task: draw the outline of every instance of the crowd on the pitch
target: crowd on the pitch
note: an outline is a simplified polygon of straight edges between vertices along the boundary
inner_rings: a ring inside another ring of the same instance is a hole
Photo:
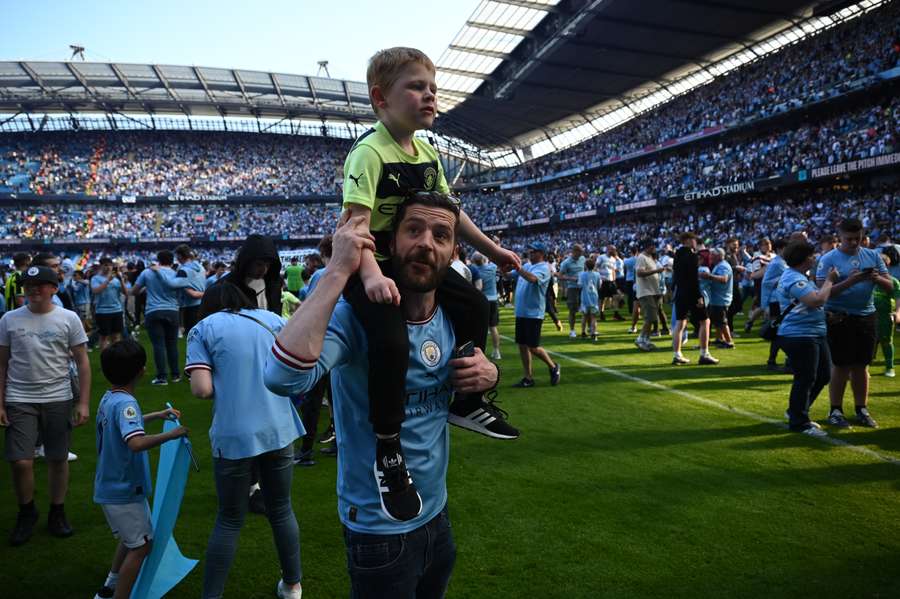
[[[568,168],[627,154],[655,144],[659,144],[713,127],[731,127],[751,120],[763,118],[844,92],[853,81],[900,66],[900,42],[896,31],[900,6],[892,3],[840,27],[832,28],[743,67],[726,77],[719,78],[646,114],[641,118],[560,152],[555,152],[517,167],[474,177],[469,182],[496,180],[518,181],[549,175]]]
[[[297,195],[334,194],[341,162],[349,146],[349,140],[299,136],[174,131],[170,132],[117,132],[113,134],[77,132],[0,136],[0,192],[29,192],[43,194],[137,195],[162,196],[173,194],[240,195]]]

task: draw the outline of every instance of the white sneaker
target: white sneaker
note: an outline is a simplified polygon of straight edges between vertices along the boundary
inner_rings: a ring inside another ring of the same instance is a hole
[[[68,452],[67,461],[70,462],[76,461],[79,459],[78,458],[77,454],[70,452]]]
[[[297,588],[296,590],[292,590],[286,585],[283,580],[283,579],[278,582],[276,589],[276,596],[280,599],[302,599],[302,586]]]
[[[813,437],[823,437],[828,436],[827,432],[820,428],[816,426],[810,426],[807,428],[800,432],[802,434]]]
[[[575,331],[573,330],[571,330],[569,334],[569,337],[572,338],[577,338],[577,335]]]
[[[491,357],[492,360],[498,360],[498,361],[502,359],[499,350],[496,350],[492,352]]]
[[[895,378],[896,374],[894,369],[890,369],[885,371],[884,376],[890,378]]]
[[[37,459],[43,459],[45,456],[44,447],[43,445],[39,445],[35,447],[34,453],[34,457]]]
[[[636,327],[630,327],[628,331],[629,334],[633,334],[637,333],[637,331]]]

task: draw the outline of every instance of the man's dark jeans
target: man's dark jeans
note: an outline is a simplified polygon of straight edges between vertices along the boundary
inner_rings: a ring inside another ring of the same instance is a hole
[[[789,400],[789,426],[791,430],[799,431],[808,427],[810,422],[809,409],[824,387],[829,383],[831,371],[831,359],[829,347],[825,336],[817,337],[783,337],[779,336],[774,343],[787,354],[794,373],[794,377]]]
[[[456,549],[453,539],[449,517],[446,506],[439,514],[426,524],[408,533],[393,535],[378,535],[359,533],[344,528],[344,534],[352,599],[439,599],[444,597],[456,558]]]
[[[156,369],[156,378],[165,379],[167,374],[166,365],[168,364],[169,371],[173,377],[179,376],[180,372],[178,355],[177,338],[179,323],[179,312],[175,310],[158,310],[145,314],[145,326],[149,335],[153,350],[154,361]]]

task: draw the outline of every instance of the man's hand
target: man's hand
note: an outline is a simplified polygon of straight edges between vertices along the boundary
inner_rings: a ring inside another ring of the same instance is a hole
[[[184,426],[178,426],[170,431],[171,438],[174,439],[181,437],[185,437],[189,435],[189,429]]]
[[[850,286],[855,285],[861,282],[872,280],[876,273],[872,270],[869,271],[865,270],[853,270],[847,278],[846,281]]]
[[[328,265],[329,271],[336,272],[349,276],[359,270],[361,254],[364,249],[375,252],[374,238],[370,233],[365,223],[365,218],[361,216],[351,218],[349,211],[345,211],[336,229],[332,239],[333,244],[332,257]]]
[[[699,278],[704,279],[709,279],[711,278],[711,274],[707,272],[702,272],[698,273]]]
[[[4,427],[9,426],[9,423],[7,414],[4,407],[0,405],[0,426]]]
[[[74,412],[74,416],[73,423],[76,427],[84,425],[88,421],[90,414],[89,406],[87,402],[79,402],[76,406]]]
[[[496,246],[489,257],[501,270],[501,272],[508,272],[512,270],[517,270],[521,268],[521,259],[515,252],[498,246]]]
[[[179,419],[181,416],[181,412],[174,408],[167,408],[167,409],[160,411],[148,414],[145,416],[145,420],[156,419]]]
[[[840,277],[840,273],[836,267],[832,267],[832,268],[826,276],[826,279],[832,282],[832,284],[836,283]]]
[[[474,393],[486,391],[497,385],[499,373],[497,367],[487,359],[481,349],[476,347],[474,356],[468,357],[456,358],[449,361],[449,365],[453,368],[450,379],[452,385],[457,392],[464,393]]]
[[[400,305],[400,294],[395,282],[380,273],[378,273],[366,278],[361,278],[369,301],[377,303]]]

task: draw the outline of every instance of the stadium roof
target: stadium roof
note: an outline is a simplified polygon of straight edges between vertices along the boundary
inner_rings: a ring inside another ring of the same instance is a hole
[[[370,123],[374,118],[365,83],[327,78],[255,71],[188,66],[83,62],[50,62],[16,61],[0,63],[0,113],[69,113],[88,112],[162,114],[182,114],[188,116],[205,116],[275,118],[321,118]]]
[[[864,0],[848,8],[853,2],[813,2],[806,0],[515,0],[483,0],[437,63],[442,113],[437,122],[437,130],[487,149],[526,147],[544,141],[548,151],[575,143],[610,127],[602,118],[618,111],[633,116],[772,50],[881,3],[877,0]],[[581,127],[578,135],[566,137],[563,133]],[[840,10],[839,16],[833,20],[822,16]]]

